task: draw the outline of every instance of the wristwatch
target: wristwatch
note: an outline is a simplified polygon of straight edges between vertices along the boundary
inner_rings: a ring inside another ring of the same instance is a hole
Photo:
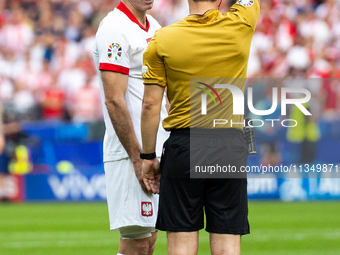
[[[140,158],[144,160],[144,159],[147,160],[151,160],[155,158],[156,158],[156,154],[155,152],[151,153],[144,153],[140,152]]]

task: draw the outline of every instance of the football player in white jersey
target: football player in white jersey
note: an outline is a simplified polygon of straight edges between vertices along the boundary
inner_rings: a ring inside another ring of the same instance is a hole
[[[93,54],[100,81],[102,104],[106,129],[104,140],[104,164],[110,224],[110,229],[120,231],[120,241],[119,254],[133,255],[152,254],[157,234],[155,229],[158,207],[158,196],[147,192],[142,180],[142,158],[150,158],[154,155],[140,155],[141,149],[141,111],[144,88],[142,74],[143,53],[154,34],[160,27],[157,21],[149,15],[146,15],[146,11],[152,8],[153,0],[121,0],[117,7],[104,18],[97,31]],[[167,139],[168,135],[160,124],[158,133],[156,155],[161,156],[163,142]],[[161,120],[167,116],[164,97],[161,114]]]

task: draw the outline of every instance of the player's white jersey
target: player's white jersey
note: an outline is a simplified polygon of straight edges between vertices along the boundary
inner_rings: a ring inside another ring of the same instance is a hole
[[[143,27],[137,20],[124,4],[120,2],[117,7],[104,18],[97,31],[93,56],[100,77],[100,70],[106,70],[118,72],[129,75],[127,93],[126,91],[125,100],[130,113],[136,136],[141,145],[141,113],[144,88],[142,74],[143,53],[154,34],[160,27],[157,21],[149,15],[147,15],[147,28]],[[124,158],[128,158],[128,155],[115,132],[105,105],[105,99],[102,81],[100,81],[101,97],[106,129],[104,140],[104,162],[119,160]],[[156,151],[158,157],[161,157],[162,145],[168,137],[168,133],[162,128],[162,121],[167,115],[165,107],[165,97],[164,97],[161,115],[161,120],[158,133]]]

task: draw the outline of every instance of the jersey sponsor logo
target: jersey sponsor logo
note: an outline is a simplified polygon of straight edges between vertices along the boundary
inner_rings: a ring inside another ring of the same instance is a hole
[[[119,60],[121,58],[122,54],[122,47],[117,43],[113,43],[109,46],[108,51],[108,56],[110,60],[114,59],[115,60]]]
[[[146,67],[148,66],[142,66],[142,74],[145,74],[146,73],[148,68]]]
[[[238,0],[237,3],[238,4],[243,6],[248,7],[252,6],[254,4],[254,0]]]
[[[141,202],[141,212],[142,216],[146,217],[150,217],[153,216],[153,210],[152,203],[150,202]]]

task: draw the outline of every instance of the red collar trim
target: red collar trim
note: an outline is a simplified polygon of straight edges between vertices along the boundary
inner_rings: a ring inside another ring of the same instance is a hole
[[[116,8],[124,13],[131,21],[135,23],[142,29],[147,32],[148,32],[150,25],[148,20],[146,16],[146,28],[141,24],[139,22],[136,18],[126,6],[121,2],[120,1]]]

